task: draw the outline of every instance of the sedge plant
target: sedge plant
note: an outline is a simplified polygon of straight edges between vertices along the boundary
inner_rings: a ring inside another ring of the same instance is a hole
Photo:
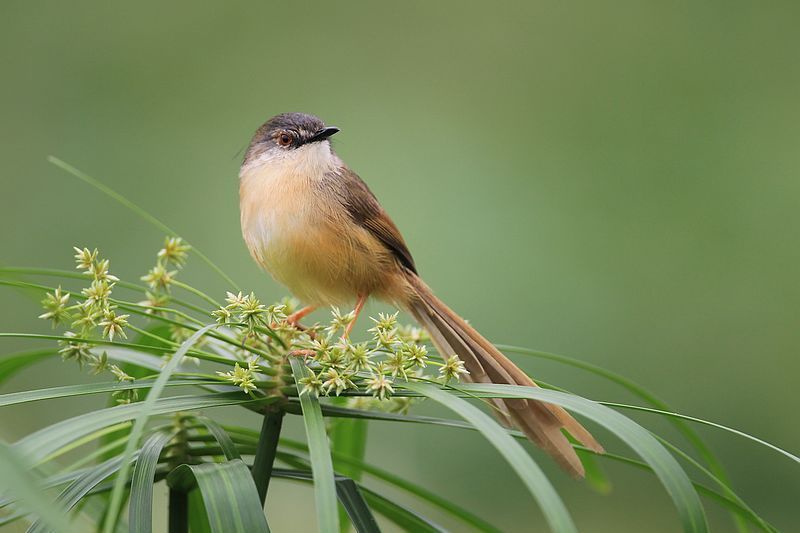
[[[718,460],[693,427],[701,423],[769,448],[796,466],[800,458],[738,430],[675,412],[663,401],[616,373],[566,357],[510,346],[499,346],[504,352],[559,362],[611,381],[636,396],[642,405],[593,401],[541,382],[541,388],[470,383],[464,365],[453,354],[437,354],[423,329],[399,323],[397,313],[380,314],[369,321],[366,342],[353,342],[343,333],[355,317],[351,311],[333,308],[327,321],[303,327],[286,321],[296,306],[291,299],[269,304],[239,287],[204,255],[161,222],[109,188],[54,157],[51,162],[110,196],[169,234],[155,256],[154,265],[135,283],[114,276],[110,260],[93,247],[75,247],[75,271],[9,267],[1,269],[0,286],[39,294],[42,319],[54,325],[52,334],[0,333],[0,337],[23,338],[45,345],[22,353],[0,353],[0,385],[24,367],[51,358],[54,364],[75,364],[96,378],[87,383],[0,394],[0,409],[32,402],[101,394],[109,395],[110,406],[46,426],[12,443],[0,442],[0,527],[24,520],[32,531],[76,531],[76,515],[97,531],[153,531],[153,485],[164,480],[169,488],[167,524],[155,524],[157,531],[269,532],[264,505],[274,477],[311,484],[320,531],[380,531],[378,517],[410,531],[439,531],[443,528],[413,506],[397,503],[381,489],[404,492],[453,520],[461,531],[499,531],[491,520],[382,466],[365,461],[369,420],[448,427],[455,431],[476,431],[513,468],[553,532],[577,531],[566,504],[521,442],[525,436],[501,425],[492,414],[494,398],[521,398],[554,403],[614,434],[623,445],[600,456],[575,444],[587,471],[587,482],[601,494],[610,487],[601,463],[611,461],[652,472],[670,497],[684,532],[708,531],[704,502],[725,507],[738,531],[776,529],[737,495]],[[218,298],[179,280],[192,253],[220,274],[231,290]],[[668,419],[684,437],[686,450],[625,416],[633,410]],[[234,405],[260,415],[260,427],[237,427],[209,416],[208,408]],[[307,437],[302,442],[281,435],[285,416],[301,416]],[[452,413],[451,419],[415,415],[415,403],[437,403]],[[65,461],[75,450],[83,452],[77,461]]]

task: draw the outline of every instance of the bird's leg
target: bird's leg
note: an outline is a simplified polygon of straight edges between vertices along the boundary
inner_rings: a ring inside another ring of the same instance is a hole
[[[318,307],[314,305],[310,305],[300,309],[286,317],[286,321],[291,325],[296,327],[300,325],[299,322],[300,320],[315,310]]]
[[[357,301],[356,305],[354,309],[354,318],[346,327],[343,335],[343,339],[348,339],[349,335],[355,324],[367,300],[368,295],[359,295]]]
[[[287,353],[288,356],[301,357],[306,361],[308,357],[312,357],[317,355],[316,351],[309,349],[300,349],[298,350],[293,350]]]

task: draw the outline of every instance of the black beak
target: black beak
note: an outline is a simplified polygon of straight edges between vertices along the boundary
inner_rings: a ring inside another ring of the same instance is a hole
[[[315,142],[324,140],[335,134],[340,131],[338,127],[324,127],[316,132],[307,142]]]

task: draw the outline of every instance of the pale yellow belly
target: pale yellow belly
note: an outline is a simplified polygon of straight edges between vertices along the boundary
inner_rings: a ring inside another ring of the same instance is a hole
[[[380,297],[388,297],[394,261],[380,243],[363,228],[354,224],[337,200],[327,198],[300,180],[262,190],[255,201],[249,195],[242,198],[242,231],[250,253],[263,268],[305,303],[319,305],[345,305],[361,294],[374,294]]]

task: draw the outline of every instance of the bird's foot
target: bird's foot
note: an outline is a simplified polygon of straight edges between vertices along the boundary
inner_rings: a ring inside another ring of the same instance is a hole
[[[309,349],[299,349],[297,350],[293,350],[287,353],[288,356],[293,357],[302,357],[305,361],[309,357],[316,356],[316,351]]]

